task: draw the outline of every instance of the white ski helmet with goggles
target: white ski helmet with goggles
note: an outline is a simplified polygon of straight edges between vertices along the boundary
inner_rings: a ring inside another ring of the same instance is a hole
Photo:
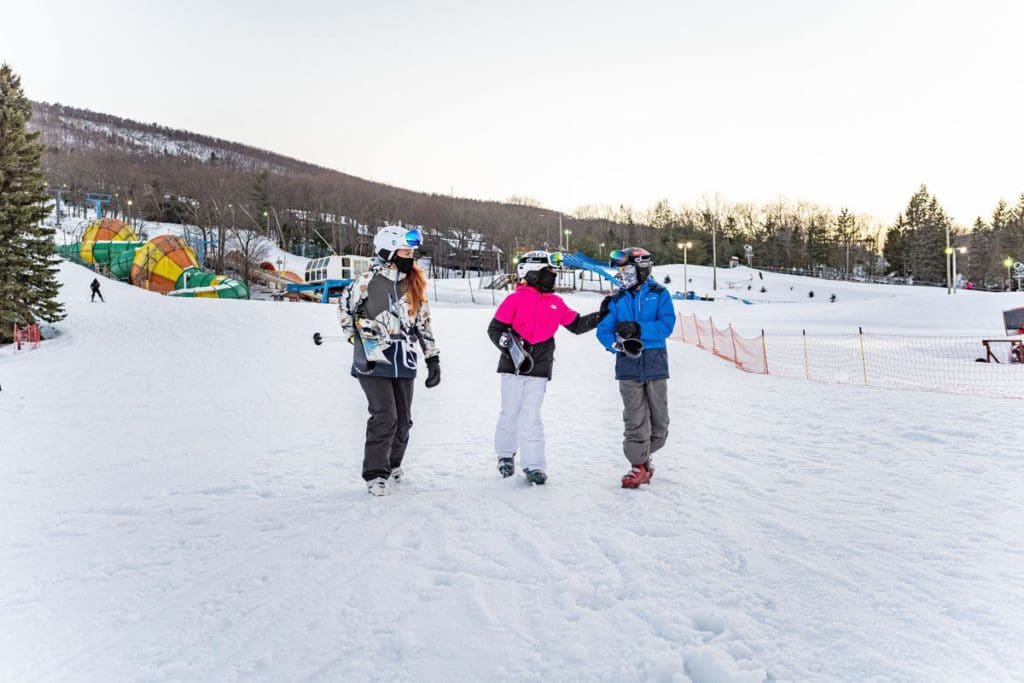
[[[563,260],[561,252],[549,252],[542,250],[538,250],[529,252],[520,257],[517,262],[517,274],[520,279],[525,279],[528,273],[541,270],[548,267],[557,268],[561,267]]]
[[[386,262],[391,261],[398,249],[414,249],[420,247],[422,243],[422,235],[418,229],[409,229],[401,226],[391,225],[380,229],[374,237],[373,244],[375,253]]]

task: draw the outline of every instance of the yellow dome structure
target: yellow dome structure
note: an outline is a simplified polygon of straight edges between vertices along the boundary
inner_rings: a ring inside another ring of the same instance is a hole
[[[182,287],[180,281],[185,270],[194,269],[200,270],[197,255],[185,242],[182,238],[171,235],[161,235],[143,244],[134,254],[131,271],[131,282],[140,287],[165,294]]]
[[[86,264],[107,263],[112,259],[111,243],[138,242],[139,238],[131,226],[124,222],[113,218],[108,217],[92,221],[88,224],[83,232],[79,254],[79,258]]]

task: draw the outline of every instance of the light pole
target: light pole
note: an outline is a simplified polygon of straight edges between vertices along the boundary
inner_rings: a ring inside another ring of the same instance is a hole
[[[689,291],[688,282],[688,249],[692,247],[692,242],[689,241],[677,243],[677,248],[684,250],[684,296],[688,296]]]
[[[952,266],[953,288],[953,293],[956,294],[957,282],[958,278],[957,273],[957,253],[966,254],[967,248],[962,246],[960,247],[953,248],[952,253]]]
[[[1007,269],[1007,291],[1011,291],[1012,287],[1012,283],[1011,268],[1013,264],[1013,258],[1008,256],[1003,262]]]
[[[566,252],[570,251],[569,243],[570,243],[571,230],[568,229],[564,230],[564,231],[566,243]]]
[[[945,245],[946,263],[947,287],[947,294],[952,294],[952,282],[950,266],[951,257],[954,252],[951,247],[950,242],[949,224],[947,220],[945,232],[946,246]]]
[[[269,219],[269,212],[264,210],[263,215],[266,220],[266,232],[269,237],[270,232]]]
[[[716,237],[717,229],[716,231],[717,215],[711,223],[713,247],[713,291],[717,291],[717,248]]]
[[[284,259],[280,257],[275,261],[278,268],[277,274],[278,280],[277,286],[279,291],[284,288],[281,281],[283,277]]]
[[[951,259],[954,258],[955,251],[952,247],[948,246],[944,249],[946,264],[947,286],[947,294],[953,294],[950,266]]]
[[[127,210],[128,224],[131,225],[131,209],[133,202],[130,198],[127,201]]]

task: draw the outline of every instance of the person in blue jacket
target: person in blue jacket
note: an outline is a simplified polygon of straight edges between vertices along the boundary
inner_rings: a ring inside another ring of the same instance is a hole
[[[652,255],[643,248],[631,247],[611,252],[609,265],[618,269],[616,278],[623,287],[609,302],[608,313],[597,327],[597,338],[605,348],[616,355],[615,372],[623,402],[624,437],[623,450],[632,468],[621,480],[623,488],[636,488],[650,481],[654,470],[650,456],[665,444],[668,432],[667,383],[669,375],[666,339],[672,334],[675,324],[675,311],[669,292],[650,277],[653,264]]]

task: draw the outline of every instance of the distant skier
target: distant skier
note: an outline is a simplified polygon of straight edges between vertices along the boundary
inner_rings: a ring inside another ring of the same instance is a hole
[[[431,389],[440,383],[439,352],[434,342],[426,290],[426,276],[415,260],[415,249],[421,245],[421,232],[397,226],[385,226],[374,237],[375,260],[370,270],[363,274],[348,288],[339,305],[339,321],[344,332],[354,344],[352,375],[357,378],[368,400],[369,419],[367,423],[362,474],[371,495],[387,495],[387,480],[399,481],[412,423],[411,408],[418,362],[417,342],[422,349],[428,371],[426,386]],[[373,361],[367,357],[367,346],[373,347]],[[370,340],[363,338],[379,331],[383,333]]]
[[[93,303],[97,294],[100,298],[101,302],[105,302],[102,295],[100,291],[100,283],[96,277],[90,284],[91,292],[91,296],[90,301]]]
[[[543,251],[532,251],[519,258],[517,265],[517,274],[520,281],[515,290],[498,307],[487,331],[492,342],[502,351],[497,370],[501,375],[501,409],[495,431],[495,449],[498,459],[498,470],[503,477],[513,476],[515,469],[514,455],[519,452],[523,470],[530,484],[545,484],[546,478],[545,443],[541,409],[548,382],[552,376],[555,346],[554,336],[560,325],[577,335],[594,329],[607,312],[607,296],[600,310],[583,316],[565,304],[561,297],[553,293],[557,275],[554,269],[562,264],[562,254]],[[523,362],[517,367],[512,357],[521,358]]]
[[[624,288],[613,296],[608,307],[608,314],[597,327],[597,338],[606,349],[616,354],[615,375],[623,402],[624,437],[622,449],[632,468],[621,480],[623,488],[636,488],[651,481],[654,470],[650,456],[665,444],[668,432],[667,381],[669,374],[666,341],[675,327],[675,312],[669,292],[650,277],[653,261],[651,254],[642,248],[632,247],[611,252],[609,265],[618,269],[616,277]]]

